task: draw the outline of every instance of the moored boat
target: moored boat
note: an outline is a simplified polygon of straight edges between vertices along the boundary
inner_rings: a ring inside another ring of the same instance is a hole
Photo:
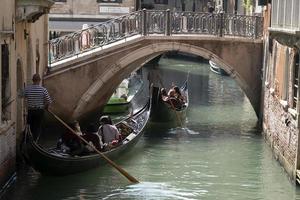
[[[229,76],[229,75],[225,70],[220,67],[215,63],[213,61],[209,60],[210,68],[211,71],[217,74],[225,76]]]
[[[104,113],[114,114],[123,113],[129,110],[131,103],[132,100],[141,90],[143,86],[143,82],[141,78],[139,78],[135,76],[128,79],[124,79],[115,91],[105,106],[103,110],[103,114]]]
[[[56,175],[65,175],[72,174],[84,171],[106,164],[106,161],[99,154],[93,153],[87,155],[79,156],[72,156],[68,154],[63,152],[55,147],[51,148],[45,148],[41,146],[34,141],[29,128],[25,132],[25,144],[24,153],[27,159],[34,169],[38,171],[43,174]],[[104,155],[110,159],[115,159],[119,157],[126,152],[136,144],[141,136],[149,118],[151,106],[151,100],[149,100],[147,104],[141,109],[137,112],[131,116],[123,120],[116,124],[116,125],[123,137],[123,138],[119,145],[106,151],[102,152]]]

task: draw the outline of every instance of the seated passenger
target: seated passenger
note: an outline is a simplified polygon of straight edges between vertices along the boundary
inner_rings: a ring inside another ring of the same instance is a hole
[[[183,104],[185,101],[185,99],[183,95],[182,95],[180,90],[178,86],[176,86],[173,88],[175,92],[175,97]]]
[[[168,97],[175,97],[175,91],[173,87],[169,90],[168,95]]]
[[[90,124],[87,128],[86,133],[81,136],[86,140],[86,141],[90,143],[98,150],[102,150],[103,146],[103,144],[101,138],[98,134],[98,129],[96,125],[94,124]],[[91,146],[87,145],[85,145],[87,151],[91,152],[95,151],[94,150]]]
[[[82,153],[84,145],[83,144],[78,136],[75,135],[74,132],[79,135],[81,136],[82,135],[78,121],[74,121],[73,123],[69,124],[70,128],[71,128],[75,131],[73,132],[67,129],[67,132],[64,132],[61,137],[59,141],[57,146],[62,149],[62,151],[66,153],[70,153],[72,155],[77,155],[81,153]]]
[[[112,124],[112,121],[110,117],[108,116],[102,116],[99,121],[100,121],[100,125],[101,124],[98,131],[98,135],[102,138],[102,142],[103,142],[105,146],[105,144],[114,146],[114,145],[118,144],[119,141],[121,137],[121,135],[118,130],[116,126]]]
[[[168,97],[168,96],[167,92],[165,88],[161,88],[161,96],[163,101],[167,101]]]
[[[184,97],[182,96],[179,88],[173,84],[172,85],[173,87],[169,90],[168,95],[168,99],[167,97],[166,102],[168,102],[173,108],[177,109],[181,109],[184,103]]]

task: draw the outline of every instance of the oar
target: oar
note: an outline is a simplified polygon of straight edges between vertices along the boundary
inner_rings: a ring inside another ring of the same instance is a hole
[[[183,127],[183,123],[181,119],[176,110],[175,106],[174,106],[172,101],[170,99],[167,101],[169,101],[171,106],[175,113],[177,118],[177,122],[178,121],[180,126],[182,127],[180,128],[185,128]]]
[[[69,126],[60,118],[50,110],[47,111],[50,113],[60,122],[74,134],[86,144],[88,145],[104,159],[112,166],[116,169],[130,181],[133,183],[139,183],[139,181],[128,173],[123,169],[111,160],[97,149],[91,144],[79,135]]]

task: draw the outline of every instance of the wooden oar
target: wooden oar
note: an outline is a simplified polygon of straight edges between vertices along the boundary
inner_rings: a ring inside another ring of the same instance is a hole
[[[177,112],[175,107],[172,101],[170,99],[167,101],[171,103],[170,104],[176,115],[177,119],[177,121],[178,121],[180,126],[182,127],[180,128],[185,128],[183,127],[183,123],[180,117]]]
[[[86,144],[88,145],[96,152],[105,160],[112,166],[116,169],[130,181],[133,183],[139,183],[139,181],[128,173],[123,169],[115,163],[102,153],[86,140],[75,132],[70,126],[69,126],[60,118],[50,110],[47,111],[50,113],[60,122],[68,129],[80,139]]]

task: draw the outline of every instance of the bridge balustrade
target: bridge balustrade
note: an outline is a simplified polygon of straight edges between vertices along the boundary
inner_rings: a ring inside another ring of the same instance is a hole
[[[69,57],[78,55],[87,51],[136,35],[144,35],[142,36],[157,34],[168,36],[182,34],[188,34],[209,35],[217,37],[226,37],[230,36],[239,37],[243,37],[251,39],[261,38],[263,33],[263,18],[258,16],[235,15],[222,13],[182,12],[172,12],[169,10],[143,10],[135,12],[90,27],[49,41],[49,65],[51,68],[51,64]]]

